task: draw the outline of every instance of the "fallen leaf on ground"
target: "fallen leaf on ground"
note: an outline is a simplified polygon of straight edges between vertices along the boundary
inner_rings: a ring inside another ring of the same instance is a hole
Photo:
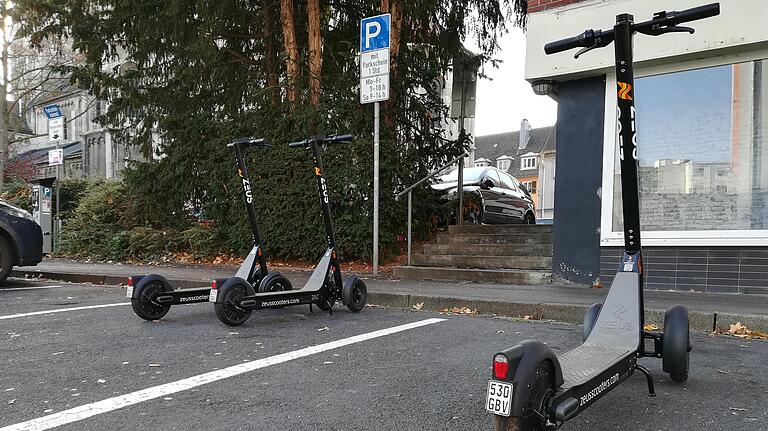
[[[643,329],[647,331],[652,331],[661,329],[656,325],[651,323],[648,323],[644,325]]]
[[[534,320],[533,316],[529,315],[525,315],[523,318],[523,320]]]
[[[424,304],[424,302],[420,302],[414,305],[413,304],[413,309],[417,310],[421,310],[423,308]]]
[[[753,339],[768,340],[768,333],[760,331],[754,331],[750,330],[744,325],[740,322],[736,322],[738,323],[729,325],[729,328],[726,332],[722,329],[718,328],[710,334],[715,335],[728,335],[744,339],[752,340]]]

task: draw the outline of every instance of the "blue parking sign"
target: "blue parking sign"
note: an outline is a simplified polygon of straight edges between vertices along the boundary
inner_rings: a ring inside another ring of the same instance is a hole
[[[391,14],[385,14],[361,19],[360,36],[360,53],[364,52],[382,49],[388,49],[390,46],[390,38]]]

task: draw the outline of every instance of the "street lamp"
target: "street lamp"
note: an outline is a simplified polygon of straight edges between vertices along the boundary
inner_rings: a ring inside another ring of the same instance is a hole
[[[533,90],[536,95],[552,95],[555,91],[555,83],[551,80],[534,80],[531,84]]]

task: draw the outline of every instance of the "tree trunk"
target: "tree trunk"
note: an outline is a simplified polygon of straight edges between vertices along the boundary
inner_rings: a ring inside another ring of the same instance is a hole
[[[310,101],[312,105],[317,108],[320,104],[321,86],[322,54],[322,48],[319,0],[308,0],[308,34],[310,81],[309,79]]]
[[[287,87],[287,96],[289,103],[289,109],[293,110],[296,105],[298,97],[299,68],[298,59],[299,54],[295,31],[294,0],[280,0],[280,11],[286,57]]]
[[[276,65],[277,61],[275,45],[274,28],[273,4],[272,0],[265,0],[264,5],[264,33],[266,53],[266,73],[268,90],[271,96],[273,106],[277,106],[280,100],[279,85],[277,74],[277,69]]]
[[[397,70],[397,63],[402,37],[403,14],[402,9],[401,0],[381,0],[381,9],[382,13],[391,13],[390,48],[390,82],[396,82]],[[394,139],[396,131],[396,107],[398,102],[397,93],[392,87],[390,97],[385,106],[384,119],[385,126],[390,132]]]

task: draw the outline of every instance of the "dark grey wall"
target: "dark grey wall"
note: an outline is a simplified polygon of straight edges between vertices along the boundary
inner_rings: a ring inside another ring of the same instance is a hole
[[[553,242],[553,275],[555,279],[564,279],[579,283],[590,283],[600,275],[600,258],[599,235],[601,201],[599,195],[602,179],[602,162],[604,129],[605,81],[604,76],[560,83],[558,87],[558,108],[556,134],[555,210]]]

